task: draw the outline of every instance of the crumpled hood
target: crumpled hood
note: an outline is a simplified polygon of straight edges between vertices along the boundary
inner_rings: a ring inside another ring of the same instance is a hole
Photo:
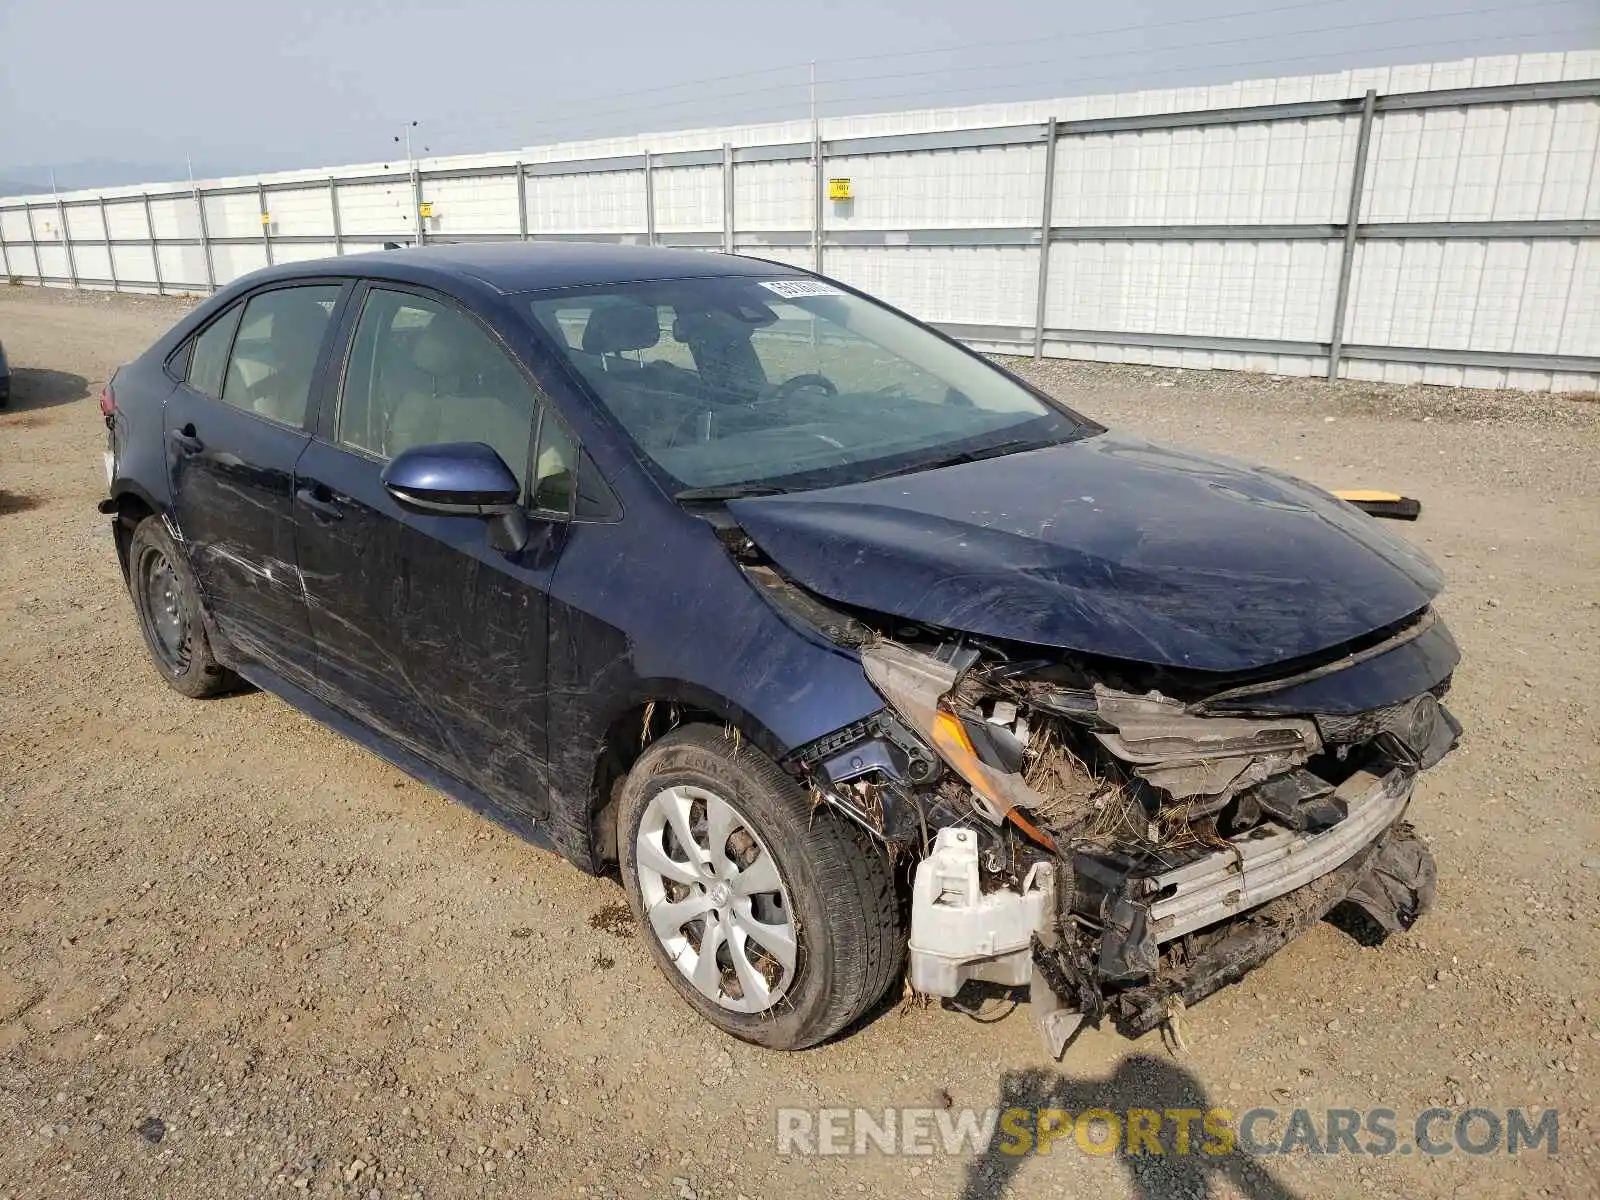
[[[1318,489],[1266,469],[1109,433],[1058,446],[875,481],[788,495],[731,501],[728,510],[754,542],[800,585],[838,602],[961,631],[1147,663],[1222,672],[1247,671],[1327,649],[1404,618],[1427,604],[1443,583],[1431,561],[1376,521]]]

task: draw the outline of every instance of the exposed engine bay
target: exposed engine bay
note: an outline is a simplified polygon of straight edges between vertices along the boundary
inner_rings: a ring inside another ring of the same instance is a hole
[[[1428,849],[1404,821],[1415,778],[1454,748],[1461,728],[1441,704],[1449,676],[1400,701],[1353,712],[1347,696],[1324,712],[1293,710],[1332,675],[1399,651],[1433,630],[1431,610],[1310,666],[1209,691],[1190,679],[915,626],[881,628],[868,615],[837,612],[765,566],[745,566],[757,583],[831,639],[852,646],[887,707],[873,717],[799,749],[786,764],[818,797],[913,862],[909,983],[919,993],[952,998],[970,979],[1029,988],[1046,1043],[1057,1056],[1079,1023],[1109,1018],[1131,1034],[1157,1027],[1175,1009],[1235,980],[1334,909],[1377,938],[1407,927],[1432,903],[1435,870]]]

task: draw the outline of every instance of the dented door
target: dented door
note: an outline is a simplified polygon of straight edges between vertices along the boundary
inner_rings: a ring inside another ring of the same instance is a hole
[[[419,515],[402,510],[381,486],[382,463],[317,440],[299,462],[296,488],[318,502],[299,505],[299,544],[312,628],[318,648],[319,691],[362,722],[483,791],[512,821],[541,817],[545,791],[547,592],[566,527],[560,522],[534,520],[529,545],[511,555],[489,546],[486,524],[478,518]]]
[[[295,470],[297,542],[318,659],[319,691],[360,721],[467,782],[498,806],[509,824],[532,824],[545,795],[547,592],[565,532],[565,515],[549,520],[530,507],[530,541],[511,554],[491,546],[487,524],[479,517],[430,515],[403,509],[382,485],[383,467],[397,454],[420,445],[477,440],[495,450],[516,474],[528,472],[541,396],[487,326],[448,297],[396,284],[367,285],[352,302],[344,373],[315,438]]]
[[[241,657],[259,663],[302,687],[314,681],[315,654],[297,562],[293,489],[295,464],[309,443],[315,380],[345,285],[327,282],[265,289],[237,305],[199,336],[187,376],[166,402],[163,421],[174,522],[219,632]]]
[[[297,570],[292,495],[295,463],[309,442],[309,434],[269,424],[233,410],[180,384],[167,403],[168,459],[176,521],[189,561],[220,633],[238,652],[303,686],[313,677],[314,648]]]

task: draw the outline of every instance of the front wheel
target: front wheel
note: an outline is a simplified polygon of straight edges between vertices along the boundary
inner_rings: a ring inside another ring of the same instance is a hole
[[[620,816],[623,880],[655,960],[676,989],[710,1022],[741,1039],[777,1049],[801,1049],[823,1041],[872,1007],[902,970],[904,939],[888,865],[866,834],[823,807],[814,811],[806,795],[767,755],[719,728],[701,725],[682,728],[654,743],[635,764],[622,791]]]

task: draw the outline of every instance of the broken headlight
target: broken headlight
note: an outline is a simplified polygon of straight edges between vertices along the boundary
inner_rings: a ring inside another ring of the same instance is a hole
[[[936,749],[942,759],[972,787],[977,805],[996,824],[1009,817],[1033,837],[1050,845],[1050,840],[1017,811],[1032,809],[1041,798],[1026,784],[1021,774],[1004,766],[1010,747],[991,742],[986,730],[956,713],[946,700],[962,673],[957,664],[889,642],[878,642],[862,649],[862,661],[867,676],[902,719]]]
[[[1036,840],[1053,846],[1054,838],[1034,824],[1064,833],[1104,812],[1114,791],[1118,811],[1140,807],[1145,815],[1131,824],[1145,827],[1166,803],[1184,801],[1184,818],[1215,812],[1241,791],[1298,768],[1323,749],[1315,722],[1299,719],[1191,716],[1184,704],[1153,692],[1140,696],[1096,684],[1088,690],[1030,692],[1026,681],[989,681],[979,672],[968,675],[974,655],[947,649],[933,655],[881,640],[861,650],[865,673],[907,725],[920,734],[971,787],[975,806],[994,823],[1009,819]]]

